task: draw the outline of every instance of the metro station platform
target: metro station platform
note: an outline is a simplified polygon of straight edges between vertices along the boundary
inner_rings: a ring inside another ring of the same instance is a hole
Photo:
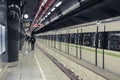
[[[118,75],[112,74],[90,64],[88,64],[82,61],[75,58],[75,57],[62,53],[64,52],[59,52],[51,47],[39,42],[38,40],[37,40],[34,51],[31,51],[29,46],[26,42],[25,44],[22,51],[20,51],[20,55],[18,65],[14,67],[10,67],[8,70],[8,72],[6,80],[120,80],[120,77]]]
[[[70,80],[58,67],[41,52],[41,50],[39,50],[36,46],[35,48],[34,52],[33,50],[32,52],[26,43],[23,49],[20,53],[20,57],[19,59],[18,66],[9,68],[8,71],[7,79],[5,80]]]

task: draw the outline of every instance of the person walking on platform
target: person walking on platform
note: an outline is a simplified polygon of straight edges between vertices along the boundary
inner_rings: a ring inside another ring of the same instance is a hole
[[[30,44],[31,40],[30,36],[26,35],[26,39],[25,37],[26,42],[28,42],[28,46]]]
[[[34,45],[36,40],[33,36],[31,39],[31,50],[34,50]]]

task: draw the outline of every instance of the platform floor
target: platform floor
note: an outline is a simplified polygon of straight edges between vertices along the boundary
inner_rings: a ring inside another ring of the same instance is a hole
[[[63,64],[64,64],[64,66],[71,70],[77,75],[78,75],[81,80],[120,80],[120,76],[115,74],[112,74],[112,73],[102,69],[89,63],[84,61],[85,60],[81,60],[71,55],[65,53],[56,49],[51,47],[52,46],[47,46],[47,44],[40,42],[42,41],[37,40],[37,45],[39,46],[48,52],[48,54],[52,55],[53,57],[57,59],[57,60]]]
[[[25,44],[23,49],[24,50],[20,51],[20,55],[19,59],[18,66],[9,68],[8,71],[7,77],[6,80],[70,80],[55,64],[48,58],[47,58],[36,46],[34,51],[31,51],[27,44]]]
[[[29,46],[26,42],[25,44],[22,51],[20,51],[18,65],[14,67],[8,68],[8,72],[6,80],[71,80],[64,72],[53,63],[53,61],[48,58],[40,48],[41,47],[50,55],[56,59],[61,63],[68,69],[70,70],[77,75],[78,75],[79,79],[80,80],[108,80],[108,79],[105,75],[108,75],[106,76],[110,77],[109,80],[116,80],[120,80],[120,78],[118,75],[117,77],[105,72],[104,70],[99,69],[99,68],[92,65],[79,60],[72,56],[68,56],[68,55],[58,51],[51,47],[44,44],[37,40],[35,47],[35,50],[33,51],[30,50],[30,44]],[[103,74],[104,76],[102,76],[99,74],[97,73],[99,73]],[[92,70],[91,70],[86,67],[92,68]],[[83,65],[84,63],[84,67]]]

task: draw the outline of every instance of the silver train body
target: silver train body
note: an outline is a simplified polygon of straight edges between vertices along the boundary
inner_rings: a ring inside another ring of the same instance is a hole
[[[40,41],[41,41],[52,47],[71,55],[76,57],[77,58],[85,61],[96,66],[100,67],[100,68],[111,72],[115,74],[120,75],[120,39],[120,21],[119,17],[115,17],[115,18],[108,19],[97,22],[97,21],[89,23],[73,26],[70,27],[57,30],[46,32],[39,34],[38,34]]]

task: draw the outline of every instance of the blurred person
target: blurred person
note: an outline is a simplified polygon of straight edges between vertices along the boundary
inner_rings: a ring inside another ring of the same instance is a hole
[[[33,36],[31,39],[31,50],[34,50],[34,45],[36,40]]]

